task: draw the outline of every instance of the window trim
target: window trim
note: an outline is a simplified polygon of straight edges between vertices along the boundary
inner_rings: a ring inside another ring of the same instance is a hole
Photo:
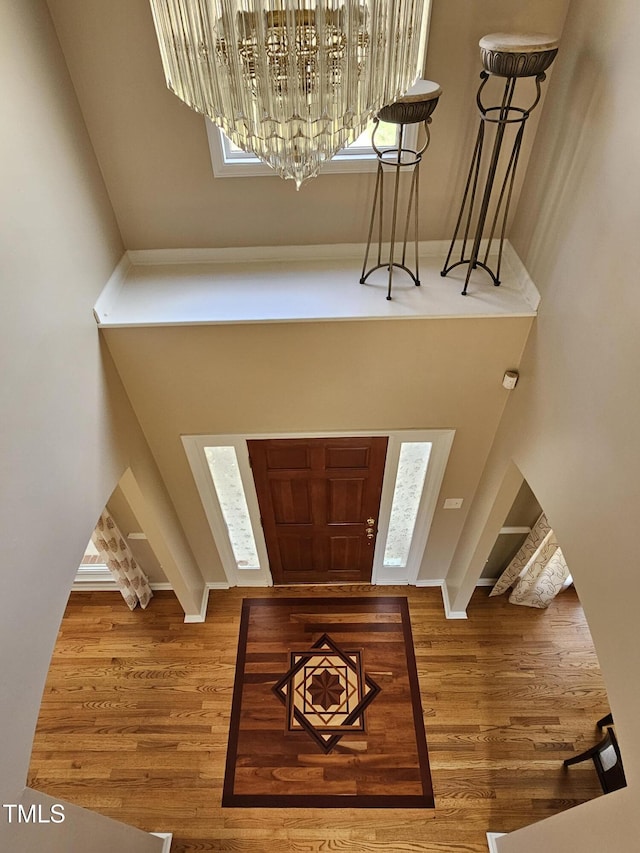
[[[238,177],[279,177],[275,171],[255,156],[244,152],[231,160],[225,153],[222,130],[205,116],[205,123],[213,173],[215,178]],[[363,148],[361,153],[344,154],[340,152],[323,165],[319,174],[354,173],[371,173],[377,169],[377,158],[372,148]],[[420,123],[405,126],[404,147],[416,149]]]

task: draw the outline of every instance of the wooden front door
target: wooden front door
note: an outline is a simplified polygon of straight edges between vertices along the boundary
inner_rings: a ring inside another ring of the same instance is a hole
[[[249,455],[254,477],[272,576],[275,584],[370,582],[388,437],[341,438],[247,440]]]

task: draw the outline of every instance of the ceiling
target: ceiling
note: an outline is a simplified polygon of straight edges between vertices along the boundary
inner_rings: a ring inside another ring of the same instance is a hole
[[[47,0],[126,248],[198,248],[228,246],[354,243],[365,242],[373,187],[373,175],[321,175],[297,192],[292,182],[273,177],[213,178],[203,118],[184,105],[165,86],[148,0]],[[560,34],[569,0],[482,0],[433,0],[426,77],[441,84],[444,92],[432,121],[432,143],[423,162],[421,178],[421,240],[446,239],[452,232],[476,128],[475,93],[481,68],[477,44],[480,36],[497,31],[540,31]],[[527,143],[532,144],[540,108],[528,127]],[[520,177],[524,174],[526,162],[521,162]]]

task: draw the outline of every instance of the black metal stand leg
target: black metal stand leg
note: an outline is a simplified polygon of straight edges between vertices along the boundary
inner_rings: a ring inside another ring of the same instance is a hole
[[[375,220],[376,206],[382,178],[382,167],[380,163],[378,163],[376,180],[373,203],[366,249],[361,276],[360,281],[361,285],[365,283],[366,277],[365,273],[370,249],[374,225]],[[378,263],[381,261],[378,257]]]
[[[385,268],[388,272],[386,300],[391,300],[394,269],[402,269],[410,276],[416,286],[420,286],[418,253],[419,169],[422,153],[426,147],[419,151],[403,147],[404,126],[400,125],[398,147],[394,149],[387,149],[379,153],[377,174],[367,243],[360,283],[366,284],[368,277],[377,269]],[[385,169],[394,171],[393,200],[390,215],[389,253],[386,259],[382,259]],[[401,172],[408,169],[412,170],[403,235],[401,245],[401,260],[396,262],[395,257],[400,241],[398,234],[398,216],[400,201]],[[415,274],[407,265],[407,247],[413,209],[415,264]],[[378,218],[378,242],[377,263],[367,270],[367,263],[369,258],[376,214]]]
[[[378,159],[378,167],[365,256],[360,282],[365,285],[369,277],[375,270],[384,268],[388,271],[386,300],[391,300],[394,271],[402,268],[410,277],[416,286],[420,286],[418,245],[419,185],[419,168],[422,156],[430,141],[429,124],[440,95],[440,87],[433,82],[421,80],[416,83],[405,97],[383,108],[374,120],[372,144]],[[380,150],[375,142],[380,120],[399,125],[397,146]],[[411,171],[403,236],[398,233],[401,196],[401,174]],[[422,124],[424,131],[424,144],[415,150],[405,146],[405,131],[408,124]],[[385,218],[384,201],[385,170],[393,171],[394,179],[392,205]],[[415,274],[407,264],[407,248],[410,225],[413,218],[414,232]],[[376,216],[378,216],[378,242],[377,263],[367,270]],[[383,220],[390,223],[388,247],[388,256],[383,260]],[[396,251],[400,257],[400,261],[395,261]]]
[[[400,124],[397,157],[397,163],[395,167],[395,176],[392,214],[391,235],[389,257],[389,270],[387,300],[391,300],[391,293],[394,262],[397,216],[402,152],[402,146],[404,134],[404,126]],[[406,234],[405,236],[405,247],[406,245]]]
[[[557,42],[551,38],[521,35],[522,43],[495,33],[480,40],[484,68],[476,97],[480,120],[475,146],[451,243],[441,273],[444,277],[457,266],[466,265],[466,269],[462,295],[467,295],[472,270],[480,268],[486,271],[496,286],[500,285],[500,273],[506,229],[526,121],[541,98],[541,85],[545,78],[544,70],[552,63],[557,51]],[[513,104],[518,79],[535,78],[536,93],[533,101],[526,109]],[[487,107],[483,102],[483,92],[488,80],[494,75],[505,80],[501,102],[496,106]],[[483,161],[485,135],[490,125],[495,125],[495,134],[486,166]],[[451,263],[452,253],[464,222],[464,232],[459,260]],[[496,265],[492,270],[490,256],[497,227],[499,233]],[[487,248],[481,261],[480,257],[481,245],[485,234],[485,225],[488,231]],[[512,127],[516,130],[509,153],[507,130]],[[479,178],[485,174],[482,191],[478,192]],[[467,254],[467,243],[470,233],[473,234],[471,248]],[[500,188],[495,202],[493,196],[494,186]]]

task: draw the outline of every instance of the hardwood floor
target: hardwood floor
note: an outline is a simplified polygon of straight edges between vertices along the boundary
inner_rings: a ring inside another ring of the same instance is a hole
[[[509,605],[504,597],[489,599],[486,587],[477,590],[468,609],[468,620],[445,620],[439,589],[358,586],[211,591],[206,623],[186,625],[173,593],[157,593],[146,611],[129,612],[117,593],[71,593],[47,680],[32,756],[29,783],[32,787],[150,831],[173,831],[172,853],[263,853],[275,849],[291,853],[487,853],[486,831],[507,832],[601,795],[595,771],[588,763],[563,770],[562,759],[597,742],[596,720],[609,711],[604,686],[583,613],[573,589],[561,594],[547,612]],[[436,805],[436,809],[284,809],[220,808],[242,598],[341,595],[404,595],[408,596]]]

